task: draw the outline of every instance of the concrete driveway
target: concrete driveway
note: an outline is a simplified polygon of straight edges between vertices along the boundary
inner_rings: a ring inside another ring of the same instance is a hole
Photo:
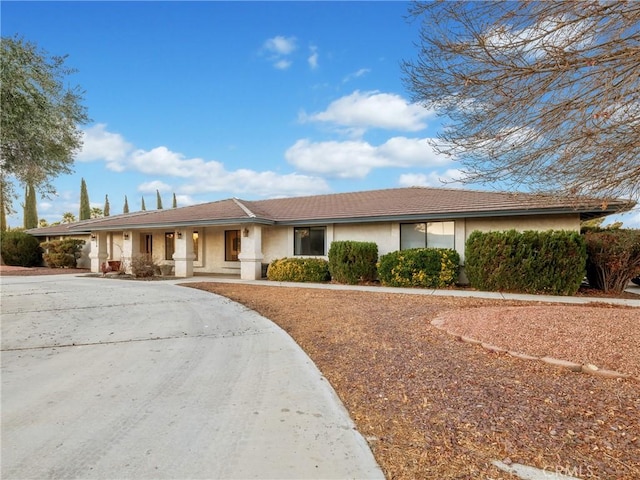
[[[358,433],[334,391],[307,356],[288,335],[270,321],[225,298],[164,282],[143,282],[59,275],[42,277],[1,277],[2,365],[1,475],[3,479],[48,478],[182,478],[284,478],[384,478],[362,436]]]

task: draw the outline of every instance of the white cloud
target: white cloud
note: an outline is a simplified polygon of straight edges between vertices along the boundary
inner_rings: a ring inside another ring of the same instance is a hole
[[[413,167],[432,168],[449,164],[450,160],[438,155],[429,145],[427,139],[412,139],[404,137],[393,137],[380,146],[374,146],[364,141],[344,141],[312,142],[307,139],[299,140],[284,153],[287,161],[303,172],[324,175],[337,178],[364,178],[372,169],[389,167],[402,168]]]
[[[139,185],[137,190],[144,193],[155,193],[157,190],[161,192],[165,192],[173,190],[171,186],[161,181],[155,180],[156,181],[146,182]]]
[[[347,127],[363,129],[368,128],[378,128],[392,130],[412,131],[413,132],[423,130],[428,126],[424,121],[435,113],[418,104],[410,104],[399,95],[372,91],[364,92],[356,91],[350,94],[332,102],[325,111],[309,115],[303,114],[299,117],[301,121],[327,122],[342,127]]]
[[[274,62],[273,65],[276,69],[282,70],[286,70],[287,69],[291,66],[292,62],[290,60],[286,59],[281,59]]]
[[[183,185],[170,185],[156,178],[143,183],[138,188],[139,192],[148,193],[174,191],[182,193],[177,198],[180,206],[195,203],[190,196],[198,193],[219,192],[246,193],[269,197],[321,193],[331,191],[324,179],[295,173],[282,175],[271,171],[258,171],[246,169],[227,171],[223,163],[213,160],[209,161],[199,158],[188,158],[163,146],[157,147],[150,150],[135,149],[118,135],[107,131],[102,125],[100,131],[103,138],[116,138],[128,146],[127,154],[118,156],[119,171],[135,171],[154,177],[172,177],[183,181]],[[109,168],[111,158],[109,152],[95,149],[95,160],[104,160]]]
[[[318,56],[317,47],[315,46],[311,46],[310,49],[311,53],[307,60],[309,65],[312,70],[314,70],[318,68]]]
[[[181,194],[183,195],[176,195],[176,199],[177,205],[178,207],[182,207],[196,204],[196,202],[191,196]]]
[[[259,172],[247,169],[241,169],[231,172],[225,172],[221,175],[203,178],[199,177],[189,184],[184,186],[181,191],[192,194],[225,191],[231,190],[239,194],[248,193],[265,197],[304,195],[326,193],[331,190],[325,180],[321,178],[297,174],[296,173],[281,175],[271,171]]]
[[[122,163],[133,148],[131,144],[125,141],[123,137],[119,134],[106,131],[106,124],[100,123],[83,130],[83,146],[76,159],[81,162],[89,162],[99,160],[103,160],[107,162],[107,167],[111,170],[121,172],[124,168]]]
[[[148,151],[142,150],[137,150],[133,152],[129,159],[129,166],[138,171],[148,174],[173,176],[186,178],[192,176],[200,170],[220,170],[223,168],[221,164],[215,161],[207,162],[199,158],[189,159],[185,159],[182,154],[174,152],[163,146],[160,146]]]
[[[420,186],[441,187],[445,184],[450,184],[446,186],[452,187],[451,183],[458,183],[464,176],[460,170],[454,169],[449,169],[441,173],[433,171],[428,173],[410,173],[400,175],[398,182],[399,185],[405,187]],[[462,186],[460,183],[458,186]]]
[[[295,37],[276,36],[265,41],[264,45],[264,49],[273,54],[278,55],[288,55],[295,51],[297,47],[296,44],[297,42]]]
[[[265,41],[263,45],[263,50],[268,59],[276,69],[284,70],[290,67],[292,63],[291,59],[289,57],[297,48],[297,39],[293,37],[276,36]]]
[[[358,78],[363,76],[371,72],[371,70],[367,68],[362,68],[354,72],[349,74],[343,79],[343,83],[346,83],[356,78]]]

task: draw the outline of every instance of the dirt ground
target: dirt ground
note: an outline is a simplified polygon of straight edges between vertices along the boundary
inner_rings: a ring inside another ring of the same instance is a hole
[[[640,381],[596,377],[492,352],[461,341],[431,325],[430,320],[455,311],[461,319],[480,308],[508,307],[522,312],[520,329],[532,331],[525,309],[541,305],[504,301],[345,291],[285,288],[204,282],[186,285],[223,295],[256,310],[285,329],[312,358],[340,396],[389,479],[443,478],[452,479],[514,479],[492,465],[492,460],[520,463],[581,478],[640,479]],[[579,316],[583,308],[590,308],[589,316],[599,315],[604,329],[611,329],[617,318],[637,312],[627,307],[546,305],[546,319],[538,315],[536,322],[554,323],[554,318]],[[555,338],[563,336],[578,345],[583,337],[579,327],[554,332]],[[631,366],[640,364],[637,342],[634,349],[626,350]],[[513,341],[526,343],[526,334]],[[523,350],[523,344],[508,347]],[[615,350],[618,346],[610,344],[607,350]]]
[[[88,269],[69,268],[57,269],[46,267],[24,267],[16,266],[0,265],[0,275],[5,276],[22,276],[45,275],[76,274],[90,273]]]

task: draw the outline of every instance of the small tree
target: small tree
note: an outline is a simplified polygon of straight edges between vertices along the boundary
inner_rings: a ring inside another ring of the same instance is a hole
[[[90,218],[93,219],[97,218],[101,218],[104,216],[103,211],[103,210],[98,207],[92,207],[91,209],[91,213]]]
[[[38,218],[36,202],[36,196],[34,188],[32,184],[28,183],[25,190],[24,221],[24,228],[27,229],[36,228],[38,225]]]
[[[108,195],[105,195],[105,202],[103,212],[104,217],[106,217],[110,216],[110,206],[109,202]]]
[[[7,219],[6,221],[7,206],[4,200],[4,194],[3,187],[4,183],[0,181],[0,232],[3,232],[7,230]]]
[[[42,250],[38,240],[33,236],[21,231],[10,231],[4,232],[0,241],[0,255],[3,261],[7,265],[30,267],[39,266],[42,262]]]
[[[76,222],[76,218],[74,214],[71,212],[64,212],[62,218],[62,223],[67,224]]]
[[[23,184],[31,183],[39,192],[53,192],[50,180],[60,174],[71,173],[74,157],[82,145],[82,132],[78,126],[89,121],[83,103],[83,92],[79,87],[71,85],[68,76],[75,71],[65,66],[66,56],[51,56],[34,44],[16,36],[12,38],[3,37],[0,43],[0,139],[0,155],[2,166],[0,170],[0,194],[9,213],[14,194],[9,177],[13,177]]]
[[[594,288],[605,291],[620,292],[624,291],[630,280],[640,274],[640,230],[630,229],[609,229],[600,231],[586,231],[585,236],[587,255],[587,277],[590,285]]]
[[[157,191],[156,189],[157,199],[157,209],[163,209],[162,200],[161,196],[158,189]]]
[[[525,185],[537,190],[561,191],[572,196],[586,195],[640,198],[640,144],[637,140],[640,133],[640,81],[638,75],[638,57],[640,5],[633,1],[518,1],[506,2],[486,1],[448,1],[412,2],[411,13],[420,24],[418,59],[404,62],[405,82],[415,101],[443,116],[446,124],[431,144],[439,152],[455,158],[465,169],[465,182],[497,182],[520,190]]]
[[[176,195],[174,192],[173,195],[172,208],[177,208],[177,202]]]
[[[66,239],[49,242],[42,244],[42,247],[47,251],[44,255],[44,259],[49,267],[54,268],[75,268],[77,264],[77,260],[81,255],[81,251],[85,243],[85,240],[69,238]]]
[[[49,226],[49,225],[48,221],[45,218],[41,218],[38,223],[38,227],[41,228],[43,228]]]
[[[82,220],[86,220],[91,218],[91,213],[92,213],[90,205],[89,197],[85,180],[82,178],[81,182],[80,203],[79,218],[82,222]]]
[[[123,214],[128,214],[129,212],[129,208],[127,196],[125,195],[123,210]]]
[[[141,209],[142,211],[146,211],[146,207],[145,203],[144,196],[142,196],[141,203]]]

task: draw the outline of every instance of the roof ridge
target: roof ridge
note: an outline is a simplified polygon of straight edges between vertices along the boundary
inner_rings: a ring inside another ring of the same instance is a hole
[[[232,199],[247,215],[251,218],[256,218],[256,214],[255,214],[245,205],[238,198],[234,197]]]

